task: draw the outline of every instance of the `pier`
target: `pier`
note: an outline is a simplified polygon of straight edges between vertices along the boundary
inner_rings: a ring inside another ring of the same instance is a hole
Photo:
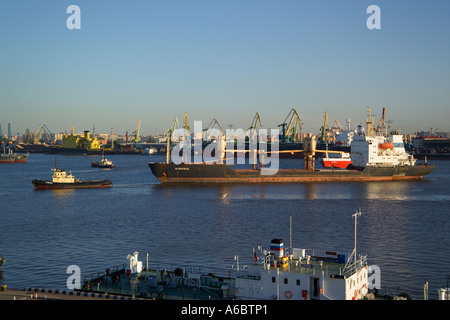
[[[43,289],[35,288],[15,289],[11,289],[3,288],[3,290],[0,290],[0,300],[94,300],[137,300],[137,298],[124,296],[112,295],[105,293],[99,293],[83,292],[67,290],[59,290]]]

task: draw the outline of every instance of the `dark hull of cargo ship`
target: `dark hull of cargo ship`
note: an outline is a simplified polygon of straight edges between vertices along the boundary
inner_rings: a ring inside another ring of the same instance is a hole
[[[363,169],[327,169],[313,170],[291,169],[280,169],[274,174],[262,174],[261,170],[257,169],[232,169],[229,165],[223,164],[199,164],[149,163],[149,167],[156,178],[162,183],[290,183],[313,182],[339,182],[362,181],[381,181],[404,180],[417,180],[431,173],[434,169],[435,165],[423,164],[412,166],[380,167],[367,167]]]
[[[104,180],[84,181],[80,181],[73,183],[56,183],[49,181],[45,181],[36,179],[32,181],[32,183],[36,189],[70,189],[93,188],[101,188],[110,187],[112,183],[110,180]]]

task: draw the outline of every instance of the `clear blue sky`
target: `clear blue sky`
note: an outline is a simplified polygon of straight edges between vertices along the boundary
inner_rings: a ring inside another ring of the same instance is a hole
[[[366,119],[367,106],[371,106],[377,123],[383,107],[387,110],[386,120],[393,120],[392,126],[406,133],[434,128],[450,132],[450,1],[364,0],[154,0],[107,1],[97,0],[42,0],[38,1],[0,0],[0,123],[5,134],[9,122],[14,134],[36,129],[44,122],[53,132],[68,131],[73,124],[76,131],[91,130],[94,125],[97,133],[109,133],[113,127],[116,133],[132,132],[141,118],[141,134],[160,133],[171,125],[174,115],[182,121],[186,111],[189,121],[202,120],[205,128],[215,117],[224,128],[231,124],[236,128],[248,129],[256,112],[261,115],[263,127],[276,129],[294,107],[304,122],[304,131],[317,132],[327,111],[330,125],[337,119],[342,125],[350,117],[353,127]],[[81,30],[68,30],[66,8],[73,3],[81,8]],[[381,8],[381,30],[368,30],[366,8],[373,3]]]

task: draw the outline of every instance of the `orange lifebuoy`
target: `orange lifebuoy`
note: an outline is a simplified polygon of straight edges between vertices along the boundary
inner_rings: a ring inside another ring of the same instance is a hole
[[[285,292],[285,296],[287,299],[291,299],[293,295],[291,291],[290,292],[289,290]]]

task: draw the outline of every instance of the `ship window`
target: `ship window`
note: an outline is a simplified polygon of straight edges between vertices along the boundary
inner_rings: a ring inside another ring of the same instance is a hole
[[[286,278],[284,278],[284,284],[288,284],[288,279]]]
[[[299,286],[300,286],[300,279],[297,279],[296,281],[296,285]]]
[[[275,283],[276,282],[276,278],[274,277],[272,277],[272,282]]]

